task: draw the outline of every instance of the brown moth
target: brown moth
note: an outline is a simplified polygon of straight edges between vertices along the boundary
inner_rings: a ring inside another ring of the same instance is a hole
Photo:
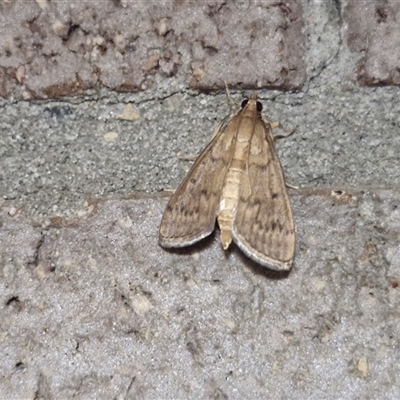
[[[272,124],[261,117],[262,104],[257,101],[257,94],[253,93],[248,100],[244,100],[240,111],[230,119],[226,118],[219,124],[210,143],[198,157],[188,174],[169,201],[163,216],[159,232],[159,244],[166,248],[176,248],[191,245],[211,234],[215,227],[215,220],[219,222],[221,246],[226,250],[233,241],[250,258],[262,265],[275,270],[289,270],[293,262],[295,246],[295,228],[283,173],[275,148],[272,133],[273,128],[280,126],[279,123]]]

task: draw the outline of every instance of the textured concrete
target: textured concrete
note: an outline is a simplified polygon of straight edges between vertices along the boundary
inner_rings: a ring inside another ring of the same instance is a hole
[[[12,216],[2,213],[1,239],[3,244],[12,238],[19,243],[18,254],[12,244],[3,249],[4,264],[0,282],[1,353],[0,390],[3,398],[263,398],[295,398],[304,399],[369,397],[396,399],[400,394],[396,379],[400,372],[398,340],[400,325],[398,314],[400,291],[395,281],[400,277],[400,252],[398,244],[400,228],[400,192],[380,190],[361,193],[291,191],[298,236],[296,262],[291,274],[269,272],[250,261],[234,247],[224,254],[217,237],[213,236],[198,247],[168,252],[157,246],[157,229],[165,198],[143,198],[100,202],[93,216],[66,226],[36,227],[22,212]]]
[[[358,82],[365,85],[400,84],[400,73],[399,69],[400,59],[400,55],[397,49],[400,47],[400,37],[399,33],[400,23],[400,4],[395,1],[378,1],[369,2],[359,1],[349,1],[344,9],[343,16],[348,28],[346,36],[348,47],[361,55],[355,72]]]
[[[0,95],[6,97],[13,93],[24,98],[53,98],[62,95],[73,95],[89,89],[107,88],[125,92],[145,90],[160,76],[166,78],[190,76],[190,86],[202,89],[211,89],[224,86],[224,80],[247,87],[299,88],[305,81],[305,65],[302,58],[305,41],[302,31],[302,3],[291,0],[281,3],[265,1],[251,7],[249,2],[216,0],[204,2],[169,1],[165,2],[127,1],[69,2],[25,1],[6,2],[1,5],[0,35],[3,39],[0,43]]]

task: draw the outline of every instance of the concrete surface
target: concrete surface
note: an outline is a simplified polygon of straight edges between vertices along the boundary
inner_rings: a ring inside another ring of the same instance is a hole
[[[168,252],[156,246],[159,219],[166,200],[159,197],[109,201],[97,204],[96,214],[84,221],[64,227],[36,227],[24,215],[2,216],[3,269],[0,290],[2,294],[2,380],[0,388],[3,398],[331,398],[396,398],[400,393],[396,380],[400,371],[397,334],[400,328],[398,309],[400,294],[395,278],[400,276],[400,251],[398,245],[400,213],[392,210],[400,204],[400,191],[379,191],[340,193],[321,191],[317,194],[304,190],[291,195],[298,235],[296,262],[291,274],[269,272],[250,261],[235,248],[224,254],[217,237],[212,237],[200,246]],[[21,254],[12,247],[17,240],[27,249]]]
[[[190,86],[208,90],[224,86],[224,80],[249,87],[300,88],[305,80],[305,65],[303,57],[305,38],[302,34],[302,3],[292,0],[282,3],[270,1],[264,1],[251,7],[248,1],[227,1],[215,0],[206,2],[140,1],[115,0],[117,1],[71,2],[30,1],[28,7],[26,1],[4,2],[1,7],[0,34],[3,39],[0,43],[0,96],[6,97],[12,93],[25,99],[57,97],[61,95],[71,96],[89,89],[98,89],[102,87],[125,92],[133,92],[150,88],[158,76],[167,78],[191,76]]]
[[[1,93],[5,98],[0,101],[0,397],[9,399],[168,398],[399,399],[400,203],[400,107],[398,86],[361,87],[360,84],[396,83],[397,36],[392,34],[397,14],[395,3],[371,2],[362,10],[353,4],[332,1],[266,5],[289,25],[278,29],[282,46],[272,46],[270,52],[253,52],[252,65],[296,65],[286,81],[281,67],[259,87],[241,63],[227,80],[238,103],[248,91],[234,90],[242,86],[258,90],[267,116],[297,133],[276,144],[288,182],[302,188],[289,191],[297,227],[297,249],[293,270],[284,276],[259,268],[235,248],[224,254],[216,235],[197,246],[170,253],[157,246],[157,229],[168,196],[156,192],[176,187],[191,164],[177,157],[197,153],[207,144],[216,125],[231,110],[220,89],[205,93],[193,89],[199,87],[199,78],[206,77],[203,89],[220,88],[224,63],[211,68],[213,56],[233,63],[239,55],[223,46],[226,38],[210,47],[203,28],[209,26],[211,19],[220,28],[230,12],[244,31],[265,51],[261,37],[244,16],[256,5],[244,1],[210,2],[208,13],[196,12],[201,30],[186,28],[190,34],[181,48],[178,43],[187,31],[176,34],[183,27],[160,14],[154,21],[143,2],[138,42],[143,63],[150,56],[150,69],[118,75],[122,84],[108,85],[88,73],[86,80],[69,73],[76,66],[70,63],[64,69],[53,53],[47,74],[35,80],[27,72],[44,62],[53,43],[60,52],[71,55],[70,42],[63,48],[63,39],[52,42],[49,27],[62,35],[60,17],[68,21],[72,36],[85,34],[89,53],[102,54],[101,35],[108,30],[102,25],[108,16],[110,27],[120,24],[122,33],[129,32],[130,2],[86,3],[86,9],[70,11],[65,3],[27,2],[18,24],[1,19],[10,40],[0,42]],[[190,50],[175,53],[183,57],[172,66],[163,52],[161,59],[146,47],[147,26],[151,42],[164,50],[169,42],[174,51],[193,44]],[[23,27],[22,43],[33,43],[41,38],[49,46],[31,46],[31,58],[19,63],[16,38]],[[122,59],[104,60],[101,71],[127,71]],[[287,54],[279,51],[286,47],[293,29],[302,44]],[[276,78],[280,88],[302,87],[293,92],[266,90]],[[60,96],[75,93],[76,81],[91,91],[63,99]],[[85,10],[91,13],[84,28],[73,25]],[[357,18],[364,18],[370,30],[358,30]],[[377,36],[388,32],[381,50],[377,44]],[[10,3],[1,4],[0,12],[10,14]],[[172,38],[163,34],[177,24]],[[193,52],[196,48],[208,49],[206,54]],[[135,93],[118,93],[115,90],[135,90]],[[260,72],[260,83],[270,72]],[[133,78],[131,87],[123,79]],[[85,51],[74,56],[85,58]]]

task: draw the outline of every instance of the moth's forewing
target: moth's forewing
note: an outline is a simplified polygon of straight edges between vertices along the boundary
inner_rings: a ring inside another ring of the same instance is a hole
[[[209,235],[215,229],[216,215],[219,203],[221,190],[232,153],[234,132],[230,123],[221,123],[210,143],[200,155],[183,181],[171,198],[164,212],[159,231],[159,244],[164,247],[170,248],[190,245]]]
[[[295,245],[295,231],[292,213],[288,197],[283,172],[274,145],[271,126],[268,122],[264,122],[260,116],[254,126],[254,131],[249,147],[246,171],[242,174],[239,191],[239,196],[233,228],[233,240],[244,253],[262,265],[277,270],[289,270],[293,261]]]

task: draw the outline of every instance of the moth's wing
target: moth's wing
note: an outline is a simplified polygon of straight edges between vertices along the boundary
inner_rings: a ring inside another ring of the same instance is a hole
[[[233,240],[248,256],[266,267],[277,270],[289,270],[293,261],[295,245],[295,231],[292,213],[288,197],[283,172],[274,145],[271,125],[261,120],[256,121],[254,134],[249,146],[247,164],[240,181],[239,196],[233,228]]]
[[[197,159],[189,172],[171,198],[165,210],[161,223],[159,233],[159,244],[164,247],[183,247],[194,243],[207,236],[215,229],[216,214],[220,199],[220,195],[224,180],[232,155],[233,138],[235,134],[232,124],[226,123],[227,118],[218,127],[211,141]]]

